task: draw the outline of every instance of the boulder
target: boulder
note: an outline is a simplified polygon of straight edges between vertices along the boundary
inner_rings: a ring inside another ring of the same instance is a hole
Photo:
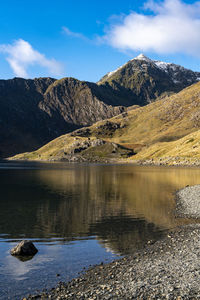
[[[37,249],[31,241],[23,240],[10,251],[11,255],[18,256],[31,256],[35,255],[38,251]]]

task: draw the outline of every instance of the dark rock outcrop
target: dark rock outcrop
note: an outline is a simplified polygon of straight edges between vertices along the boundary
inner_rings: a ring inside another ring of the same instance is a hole
[[[31,256],[35,255],[38,251],[37,249],[31,241],[24,240],[22,241],[10,251],[11,255],[16,256]]]

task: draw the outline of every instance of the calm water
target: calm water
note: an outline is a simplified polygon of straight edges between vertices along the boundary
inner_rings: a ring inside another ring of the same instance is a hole
[[[57,282],[69,280],[88,266],[102,262],[107,262],[129,253],[133,253],[144,246],[147,241],[160,239],[166,234],[167,230],[190,220],[175,219],[173,213],[175,205],[173,195],[176,189],[189,185],[200,184],[200,169],[179,168],[137,167],[129,165],[94,165],[21,163],[10,162],[8,163],[0,163],[0,189],[1,193],[0,202],[0,299],[17,299],[30,293],[55,286]],[[9,254],[10,249],[19,241],[26,238],[33,240],[39,251],[33,259],[23,262]]]

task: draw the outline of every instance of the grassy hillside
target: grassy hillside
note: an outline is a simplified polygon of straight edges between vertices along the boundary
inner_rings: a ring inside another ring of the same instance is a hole
[[[68,134],[56,139],[44,146],[38,150],[33,152],[20,154],[15,156],[10,159],[35,160],[49,160],[54,161],[59,160],[75,162],[93,161],[94,162],[100,161],[104,162],[121,159],[130,157],[134,154],[133,150],[127,148],[121,145],[96,138],[77,137],[73,137]]]
[[[174,165],[178,164],[189,165],[200,165],[200,129],[199,131],[194,132],[176,141],[171,142],[157,143],[151,146],[144,149],[139,153],[130,159],[142,161],[150,161],[157,164],[161,164]]]
[[[144,107],[135,107],[130,110],[108,120],[100,121],[89,127],[82,128],[61,137],[53,141],[35,152],[17,157],[17,158],[38,159],[48,159],[54,156],[62,158],[63,151],[68,154],[73,152],[72,149],[76,148],[76,143],[91,141],[104,141],[103,145],[96,144],[95,149],[99,149],[95,155],[96,156],[104,155],[104,148],[109,145],[113,145],[105,155],[105,157],[116,151],[112,147],[122,147],[121,149],[131,149],[134,155],[128,160],[144,160],[155,159],[158,161],[160,158],[173,157],[180,160],[179,156],[200,159],[198,141],[200,134],[200,82],[185,89],[179,93],[148,105]],[[81,155],[93,148],[89,147],[80,151]],[[132,153],[127,151],[126,155],[121,155],[115,157],[129,157]]]
[[[143,107],[134,109],[124,113],[109,120],[104,120],[93,125],[87,129],[83,128],[82,130],[75,131],[75,133],[84,135],[84,131],[92,136],[96,136],[110,140],[114,142],[129,145],[129,147],[149,146],[158,142],[168,142],[176,140],[188,134],[197,130],[200,126],[200,83],[198,83],[185,89],[179,93]]]

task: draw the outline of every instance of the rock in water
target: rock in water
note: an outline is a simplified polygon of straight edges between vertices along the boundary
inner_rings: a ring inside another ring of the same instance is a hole
[[[38,251],[37,249],[31,241],[23,240],[25,241],[22,241],[10,251],[11,255],[18,256],[31,256],[35,255]]]

